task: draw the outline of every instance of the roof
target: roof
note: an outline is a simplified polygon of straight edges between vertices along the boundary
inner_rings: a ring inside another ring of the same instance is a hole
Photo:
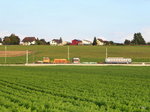
[[[92,41],[87,40],[83,40],[83,41],[90,42]]]
[[[78,39],[74,39],[73,41],[77,41],[82,42],[82,41]]]
[[[105,42],[101,39],[96,39],[99,40],[101,42]]]
[[[31,42],[36,41],[36,38],[34,37],[26,37],[21,41],[24,42]]]
[[[103,41],[104,43],[108,43],[110,41],[105,41],[107,40]]]

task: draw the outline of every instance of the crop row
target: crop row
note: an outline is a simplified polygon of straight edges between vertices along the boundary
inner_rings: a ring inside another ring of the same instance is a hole
[[[21,110],[25,112],[35,111],[36,112],[43,112],[52,111],[57,112],[64,111],[64,112],[68,111],[77,112],[75,111],[83,112],[87,111],[88,112],[97,112],[101,111],[118,112],[122,111],[129,112],[150,112],[150,84],[148,83],[150,80],[149,72],[149,68],[141,68],[116,67],[117,68],[111,67],[93,67],[89,68],[79,67],[35,67],[8,67],[6,73],[2,72],[7,68],[3,67],[4,68],[0,68],[0,99],[2,99],[0,102],[0,111],[6,112],[8,111],[21,112]],[[120,69],[120,71],[117,70]]]

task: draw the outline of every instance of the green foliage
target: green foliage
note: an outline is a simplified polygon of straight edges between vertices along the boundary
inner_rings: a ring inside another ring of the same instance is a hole
[[[46,45],[48,43],[44,40],[46,39],[40,39],[40,41],[37,37],[36,41],[36,45]]]
[[[35,44],[37,45],[40,45],[41,43],[39,39],[37,37],[36,42]]]
[[[124,42],[124,45],[130,45],[131,43],[131,41],[126,39]]]
[[[46,45],[48,43],[44,40],[46,39],[40,39],[41,45]]]
[[[0,111],[5,112],[69,112],[124,112],[150,112],[150,100],[149,102],[150,96],[150,70],[149,72],[150,67],[110,67],[112,66],[106,67],[81,67],[56,66],[52,67],[0,67]]]
[[[116,44],[112,41],[105,41],[105,45],[113,45]]]
[[[9,37],[7,35],[5,38],[4,36],[3,43],[5,45],[10,45],[11,41]]]
[[[132,41],[126,39],[124,42],[124,45],[146,45],[146,42],[143,37],[141,33],[135,33],[133,39],[134,40],[130,40]]]
[[[131,42],[132,44],[137,45],[145,45],[146,43],[144,39],[145,38],[143,38],[141,33],[135,33],[134,36],[133,40]]]
[[[93,46],[97,45],[97,41],[96,37],[94,37],[93,44]]]
[[[14,34],[12,34],[9,36],[4,37],[3,42],[4,45],[19,45],[20,43],[20,38]]]
[[[9,38],[10,38],[11,42],[11,45],[19,45],[20,43],[20,38],[14,34],[11,34]]]

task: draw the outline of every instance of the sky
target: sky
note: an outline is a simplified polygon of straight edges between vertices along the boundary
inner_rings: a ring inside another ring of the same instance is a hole
[[[101,38],[105,40],[111,40],[117,42],[122,42],[126,39],[132,39],[134,33],[141,32],[146,41],[150,41],[150,0],[0,0],[0,37],[4,37],[13,33],[23,38],[27,36],[34,36],[40,38],[45,38],[48,42],[54,38],[58,38],[62,37],[63,40],[70,41],[73,39],[84,39],[93,40],[94,37]]]

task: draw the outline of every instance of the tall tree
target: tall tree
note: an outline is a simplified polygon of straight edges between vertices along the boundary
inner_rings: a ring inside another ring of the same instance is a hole
[[[124,45],[130,45],[131,41],[127,39],[124,41]]]
[[[20,38],[14,34],[11,34],[9,37],[11,42],[9,43],[12,45],[19,45],[20,43]]]
[[[3,45],[10,45],[11,43],[11,41],[9,37],[7,36],[5,36],[3,40]]]
[[[48,43],[44,40],[46,39],[40,39],[40,41],[37,37],[36,41],[36,45],[46,45]]]
[[[41,42],[37,37],[36,41],[36,45],[41,45]]]
[[[60,38],[60,43],[64,42],[63,41],[61,37]]]
[[[12,34],[9,36],[4,37],[3,42],[4,45],[19,45],[20,43],[20,38],[14,34]]]
[[[94,37],[93,44],[93,46],[97,45],[97,41],[96,37]]]
[[[40,39],[41,45],[46,45],[48,43],[44,40],[46,39]]]
[[[139,45],[145,45],[146,43],[141,33],[135,33],[134,36],[133,40],[131,42],[132,44]]]

